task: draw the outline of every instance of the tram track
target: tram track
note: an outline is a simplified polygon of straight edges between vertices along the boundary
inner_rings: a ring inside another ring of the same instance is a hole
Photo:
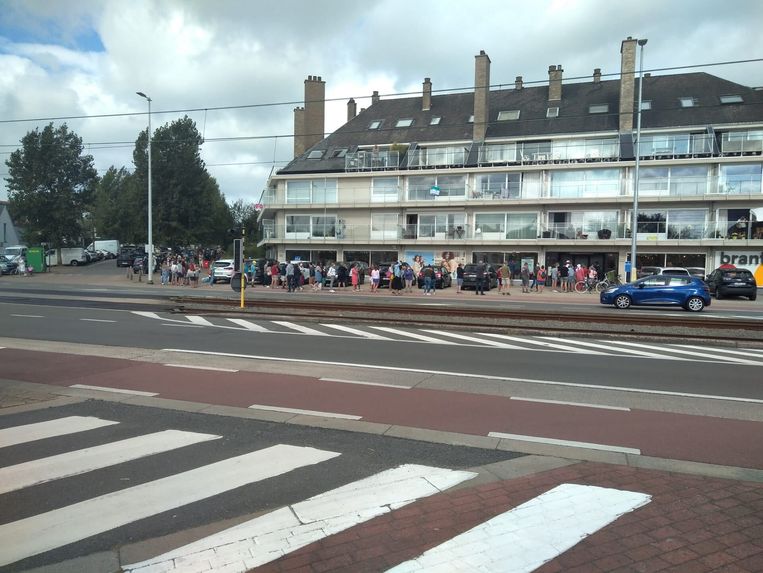
[[[598,336],[607,335],[649,337],[673,340],[678,339],[725,341],[725,343],[763,343],[763,321],[759,320],[688,314],[685,320],[671,320],[660,313],[650,314],[638,314],[627,311],[586,315],[578,311],[547,309],[479,308],[459,305],[433,306],[413,303],[401,304],[393,302],[364,302],[284,300],[247,301],[243,309],[239,308],[240,301],[228,298],[199,298],[183,296],[172,298],[174,313],[247,316],[266,319],[285,318],[318,321],[338,319],[374,323],[401,323],[431,327],[443,327],[472,330],[479,329],[498,331],[545,333],[552,335]]]

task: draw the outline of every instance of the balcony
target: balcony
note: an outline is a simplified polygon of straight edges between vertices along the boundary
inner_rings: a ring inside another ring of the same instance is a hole
[[[361,151],[345,154],[345,171],[350,172],[373,171],[395,170],[399,168],[400,155],[400,151],[378,150],[371,150],[367,151]]]
[[[629,234],[626,223],[614,223],[610,221],[587,221],[582,223],[552,223],[546,226],[542,229],[541,238],[567,241],[568,240],[586,241],[609,240],[623,239],[628,238]]]
[[[725,156],[751,156],[763,154],[763,131],[744,131],[742,132],[730,132],[722,134],[721,143],[721,153]]]

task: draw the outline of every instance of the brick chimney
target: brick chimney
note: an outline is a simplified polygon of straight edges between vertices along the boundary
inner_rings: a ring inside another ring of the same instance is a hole
[[[633,121],[635,94],[635,73],[637,40],[629,36],[621,45],[621,70],[620,89],[619,112],[619,132],[629,132],[633,130]]]
[[[488,126],[489,112],[490,59],[483,49],[479,54],[475,56],[475,79],[473,136],[473,141],[484,141],[486,132]]]
[[[357,114],[357,106],[355,100],[352,98],[350,98],[347,103],[347,122],[351,121]]]
[[[522,76],[516,76],[515,83],[515,90],[519,90],[523,89],[523,80]]]
[[[423,83],[422,98],[422,111],[429,111],[431,108],[431,104],[432,84],[430,78],[425,78]]]
[[[555,66],[551,65],[548,70],[549,76],[549,89],[548,98],[549,102],[555,102],[557,103],[561,101],[562,93],[562,76],[563,70],[561,65]]]
[[[601,81],[601,69],[599,68],[595,68],[593,74],[593,82],[598,85]]]
[[[380,101],[380,97],[378,91],[376,90],[374,90],[372,94],[372,105],[377,103]]]
[[[295,157],[300,155],[324,138],[325,124],[325,83],[320,76],[308,76],[304,83],[304,108],[295,108],[295,114],[294,123],[295,127],[294,138],[294,149]]]

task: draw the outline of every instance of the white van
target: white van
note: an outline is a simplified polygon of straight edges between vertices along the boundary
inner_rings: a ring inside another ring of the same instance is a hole
[[[109,253],[114,256],[108,258],[115,258],[119,252],[120,244],[118,240],[96,240],[88,245],[86,248],[89,251],[93,251],[98,250],[103,251]]]
[[[18,262],[19,258],[23,256],[26,260],[27,255],[27,251],[28,247],[25,245],[14,245],[3,248],[5,249],[2,252],[5,256],[13,262]]]

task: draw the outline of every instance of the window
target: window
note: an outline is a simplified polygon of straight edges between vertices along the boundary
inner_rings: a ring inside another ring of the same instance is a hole
[[[317,179],[315,180],[305,180],[287,181],[286,192],[286,204],[337,203],[337,179]]]
[[[538,218],[537,213],[508,213],[506,217],[506,239],[536,239],[538,236],[537,222]]]
[[[466,193],[466,177],[462,175],[440,175],[436,177],[432,176],[416,176],[408,178],[408,201],[436,200],[437,198],[458,197],[464,197]],[[438,193],[433,195],[431,191],[433,187],[438,187]]]
[[[652,109],[652,104],[651,100],[642,100],[641,105],[641,110],[643,111]]]
[[[743,98],[739,95],[724,95],[720,97],[720,104],[730,104],[743,103]]]
[[[478,175],[476,188],[472,192],[471,197],[477,199],[517,199],[520,197],[521,185],[521,173],[491,173],[493,174]]]
[[[286,238],[300,239],[337,237],[337,219],[335,215],[322,215],[318,216],[302,215],[286,215]]]
[[[337,219],[335,215],[331,215],[327,216],[323,215],[324,216],[311,216],[311,236],[315,238],[320,238],[337,237]]]
[[[547,112],[546,117],[549,118],[554,118],[558,117],[559,113],[559,107],[549,107],[548,109],[547,107]]]
[[[372,180],[371,201],[374,202],[391,202],[396,203],[398,200],[398,179],[395,177],[387,177],[383,178],[375,178]]]
[[[721,169],[719,189],[720,193],[733,194],[761,194],[761,176],[762,168],[761,164],[741,164],[739,165],[722,165]]]
[[[385,239],[394,240],[398,238],[398,230],[397,226],[398,222],[398,215],[395,213],[390,213],[388,214],[383,213],[379,214],[372,214],[371,219],[371,239],[383,240]]]
[[[481,163],[494,163],[517,162],[517,143],[509,143],[507,144],[488,144],[481,147],[479,161]]]
[[[307,238],[310,233],[310,215],[286,215],[286,238]]]
[[[396,128],[401,127],[410,127],[413,123],[414,120],[410,118],[407,118],[403,119],[398,119],[395,125]]]
[[[703,239],[705,227],[707,211],[700,209],[677,210],[672,209],[667,211],[667,227],[668,239]]]
[[[601,114],[608,113],[609,109],[609,104],[593,104],[589,106],[589,114]]]
[[[367,129],[374,130],[379,129],[383,121],[379,120],[374,120],[369,124],[369,128]]]
[[[620,171],[616,169],[586,169],[582,170],[557,171],[551,172],[551,197],[582,197],[615,196],[620,195]]]
[[[639,211],[637,218],[637,232],[640,234],[649,234],[654,235],[666,233],[666,211]]]
[[[520,110],[508,110],[504,111],[500,111],[498,114],[498,121],[514,120],[518,120],[520,116]]]
[[[680,97],[679,100],[680,106],[683,108],[687,108],[694,107],[696,102],[694,98],[692,97]]]
[[[314,151],[310,151],[308,155],[308,159],[313,160],[317,160],[322,158],[324,154],[324,150],[312,150]]]
[[[437,116],[433,116],[430,121],[430,125],[439,125],[441,120],[441,117]]]
[[[345,157],[348,150],[347,148],[342,148],[340,149],[336,149],[332,152],[331,157],[334,158],[341,158]]]

